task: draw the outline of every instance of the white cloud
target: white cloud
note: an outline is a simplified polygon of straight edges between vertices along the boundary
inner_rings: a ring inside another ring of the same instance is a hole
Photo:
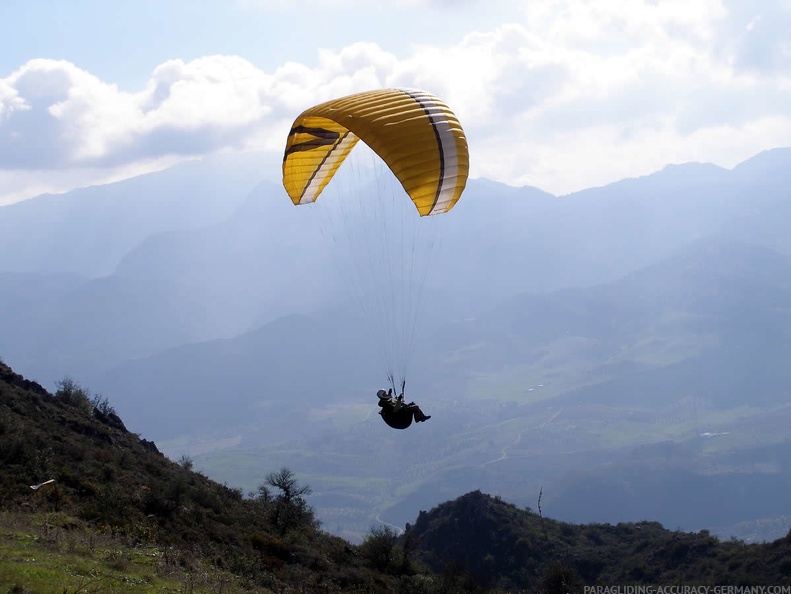
[[[29,110],[30,106],[20,97],[16,89],[7,82],[0,80],[0,123],[4,119],[10,117],[11,113],[17,111]]]
[[[275,71],[272,82],[271,97],[295,116],[304,109],[314,104],[358,91],[386,86],[389,72],[394,70],[398,62],[396,57],[384,51],[372,43],[356,43],[337,52],[326,50],[318,50],[318,66],[312,67],[296,63],[288,63]]]
[[[733,53],[722,52],[733,16],[720,2],[640,2],[632,0],[613,0],[608,2],[534,1],[528,6],[517,52],[495,52],[497,68],[493,109],[511,116],[510,123],[470,131],[474,173],[515,183],[529,183],[560,193],[657,170],[667,163],[691,160],[713,161],[730,166],[762,149],[788,143],[786,132],[791,128],[791,96],[786,73],[760,78],[734,68]],[[502,92],[508,76],[525,82],[522,94]],[[523,98],[535,89],[544,89],[537,97]]]
[[[791,29],[791,0],[776,0],[757,2],[746,2],[742,0],[724,0],[728,13],[723,25],[723,34],[722,42],[723,50],[731,55],[734,68],[739,71],[764,76],[772,76],[777,73],[787,73],[791,67],[791,39],[788,34]]]
[[[372,3],[371,0],[299,0],[299,10],[332,9],[366,6],[370,7]],[[269,11],[278,11],[287,12],[293,10],[297,3],[285,3],[280,0],[235,0],[235,3],[241,6],[257,8]],[[435,4],[443,6],[448,6],[480,0],[395,0],[395,4],[407,6],[415,6],[423,4]]]
[[[187,64],[179,60],[170,61],[157,68],[145,89],[138,93],[124,92],[68,62],[40,59],[30,61],[2,82],[16,93],[15,101],[27,107],[27,112],[11,111],[0,127],[0,134],[11,139],[4,150],[0,148],[0,168],[36,168],[99,167],[170,155],[194,155],[235,145],[243,140],[251,128],[263,120],[269,108],[262,99],[267,95],[271,78],[238,57],[213,56],[196,60]]]
[[[73,183],[79,170],[112,177],[132,167],[226,150],[262,147],[275,152],[281,150],[286,130],[297,113],[315,103],[365,89],[389,86],[422,87],[443,98],[458,114],[470,139],[473,173],[516,184],[528,182],[558,194],[655,170],[672,161],[699,160],[731,165],[761,149],[786,144],[791,123],[791,69],[778,67],[791,61],[786,34],[791,13],[787,4],[769,1],[747,3],[730,0],[532,0],[524,5],[521,18],[486,32],[472,32],[452,45],[407,45],[398,56],[371,42],[352,43],[337,51],[317,49],[315,65],[287,62],[269,74],[239,56],[210,56],[191,61],[171,60],[156,67],[143,90],[125,92],[66,61],[31,60],[0,82],[0,168],[10,172],[26,169],[49,172],[38,179],[56,180],[61,170],[64,188]],[[441,8],[444,2],[421,2]]]

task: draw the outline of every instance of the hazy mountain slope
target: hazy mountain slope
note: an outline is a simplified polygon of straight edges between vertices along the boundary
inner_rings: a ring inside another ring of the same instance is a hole
[[[133,427],[144,427],[147,433],[160,437],[208,429],[217,430],[234,424],[271,421],[269,428],[280,426],[283,432],[281,438],[292,434],[317,402],[332,403],[345,400],[354,394],[359,398],[359,387],[377,385],[382,379],[378,362],[368,345],[368,340],[359,319],[339,314],[325,317],[290,316],[276,320],[255,331],[235,338],[182,346],[157,355],[126,363],[90,381],[100,390],[113,396],[113,400]]]
[[[775,149],[758,155],[734,168],[733,175],[741,184],[752,186],[751,194],[754,199],[753,209],[723,226],[722,235],[744,241],[773,247],[791,256],[791,235],[788,231],[788,222],[791,218],[791,185],[788,179],[788,173],[791,166],[791,149]],[[776,196],[775,200],[767,201],[763,199],[763,195]]]
[[[737,404],[747,382],[755,386],[765,402],[781,400],[788,367],[783,362],[791,350],[787,337],[791,329],[791,259],[767,248],[709,240],[696,243],[669,259],[606,285],[515,297],[469,321],[460,321],[435,330],[429,322],[415,351],[414,375],[437,385],[450,382],[466,391],[480,373],[537,365],[557,345],[574,341],[585,345],[573,367],[564,369],[565,381],[571,380],[574,373],[589,377],[593,384],[562,392],[565,399],[612,404],[631,400],[642,405],[678,392],[683,384],[686,392],[715,392],[722,404]],[[380,374],[374,353],[369,354],[371,342],[361,315],[339,309],[307,317],[286,317],[238,338],[183,347],[115,368],[95,381],[102,390],[113,394],[122,408],[139,401],[134,395],[136,378],[145,378],[156,386],[150,394],[159,404],[158,416],[164,416],[166,402],[186,402],[205,390],[206,398],[224,388],[223,403],[248,406],[260,400],[310,401],[315,393],[342,400],[362,379]]]
[[[308,209],[298,209],[281,195],[282,189],[266,181],[258,185],[229,218],[215,225],[187,232],[159,233],[142,242],[119,262],[115,275],[142,284],[160,287],[164,293],[178,294],[190,305],[198,305],[195,326],[203,325],[204,333],[216,336],[229,336],[253,329],[255,320],[269,321],[284,314],[310,311],[334,302],[341,288],[328,256],[326,243]]]
[[[708,467],[719,467],[719,472],[709,472],[692,462],[701,459],[700,452],[686,445],[663,444],[668,457],[659,463],[643,459],[608,467],[601,465],[559,481],[547,490],[546,512],[573,522],[621,522],[652,518],[669,526],[695,530],[707,527],[725,538],[742,535],[728,529],[738,523],[782,517],[788,514],[787,498],[783,495],[791,488],[791,470],[781,457],[788,454],[791,444],[787,442],[775,446],[742,450],[740,454],[754,457],[749,465],[739,467],[734,464],[734,454],[706,460]],[[771,533],[785,534],[789,528],[787,521],[784,528],[775,526]],[[670,464],[671,456],[680,456]],[[688,456],[686,461],[681,460],[682,455]]]
[[[514,194],[482,195],[473,182],[455,220],[450,222],[442,245],[450,256],[441,273],[443,287],[487,287],[500,297],[521,292],[549,291],[564,287],[591,285],[609,281],[666,256],[684,244],[714,232],[726,221],[752,208],[744,193],[730,187],[729,171],[710,165],[689,164],[667,168],[654,174],[556,198],[522,203],[527,197]]]
[[[759,366],[767,379],[773,371],[784,375],[786,367],[781,363],[789,347],[787,334],[791,329],[788,306],[791,299],[791,259],[771,249],[712,239],[696,242],[671,257],[614,282],[588,288],[569,289],[549,294],[529,294],[515,297],[475,318],[449,327],[426,349],[455,355],[447,368],[447,375],[463,374],[470,378],[483,371],[534,363],[562,344],[579,343],[581,360],[604,379],[611,374],[622,381],[635,381],[636,374],[659,368],[652,380],[645,378],[645,387],[655,386],[642,396],[648,401],[657,394],[659,378],[689,382],[697,376],[716,381],[727,373],[726,383],[732,383],[739,374],[753,382]],[[599,392],[610,390],[613,399],[632,392],[603,385]],[[666,365],[683,364],[684,373],[668,372]],[[692,357],[705,353],[709,361],[706,365]],[[702,373],[722,365],[722,373]],[[737,383],[730,392],[735,395],[744,382]]]
[[[31,372],[31,377],[37,377],[44,383],[51,381],[48,365],[37,369],[33,363],[39,349],[42,329],[57,323],[60,314],[61,300],[86,282],[84,278],[74,275],[61,274],[47,275],[39,274],[2,272],[0,276],[0,324],[0,356],[4,356],[8,359],[15,358],[21,368]]]
[[[63,274],[43,275],[31,273],[17,273],[1,272],[0,277],[0,311],[4,312],[3,319],[3,331],[0,335],[0,351],[4,351],[4,347],[13,348],[12,336],[14,340],[25,340],[26,330],[33,329],[36,316],[43,317],[56,310],[58,300],[75,290],[86,282],[85,278],[74,275]]]
[[[66,375],[81,378],[131,357],[142,356],[193,340],[208,337],[194,331],[189,309],[184,307],[184,300],[178,295],[154,291],[148,286],[120,277],[108,277],[89,281],[48,303],[50,310],[27,310],[27,317],[22,318],[19,332],[24,338],[21,342],[16,334],[7,336],[4,354],[10,360],[18,361],[18,368],[49,385]]]
[[[37,284],[18,282],[7,292],[10,307],[0,315],[9,317],[8,330],[3,339],[4,354],[15,361],[19,369],[48,383],[67,374],[79,377],[92,376],[124,360],[141,357],[182,344],[242,333],[261,319],[268,320],[284,314],[311,309],[329,297],[325,288],[328,269],[313,235],[308,243],[294,232],[278,245],[271,240],[271,231],[283,228],[284,219],[266,216],[295,210],[273,207],[260,197],[261,187],[224,222],[197,230],[154,234],[121,259],[116,275],[70,283],[67,288],[44,300]],[[299,261],[309,264],[293,273]],[[301,242],[299,251],[293,247]]]
[[[89,277],[108,275],[123,255],[150,234],[164,230],[196,228],[224,219],[238,205],[261,178],[260,157],[252,154],[213,157],[115,183],[73,190],[61,195],[45,195],[14,204],[0,207],[0,271],[47,273],[74,273]]]
[[[732,170],[735,177],[741,182],[754,183],[759,182],[767,189],[774,188],[787,196],[788,192],[787,185],[784,192],[781,184],[777,184],[777,179],[789,175],[788,165],[791,158],[791,147],[779,147],[764,151],[736,165]]]

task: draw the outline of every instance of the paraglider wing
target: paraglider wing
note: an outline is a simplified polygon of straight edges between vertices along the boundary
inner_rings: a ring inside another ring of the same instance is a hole
[[[359,140],[363,141],[381,157],[398,179],[422,216],[444,213],[454,206],[465,187],[469,168],[469,158],[466,139],[458,119],[442,101],[423,91],[395,89],[386,89],[365,92],[326,102],[306,110],[295,121],[288,136],[283,163],[283,184],[295,205],[314,202]]]

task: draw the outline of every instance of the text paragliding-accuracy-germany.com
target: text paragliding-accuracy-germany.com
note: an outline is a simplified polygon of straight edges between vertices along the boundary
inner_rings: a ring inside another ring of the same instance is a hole
[[[786,585],[742,586],[733,586],[729,585],[717,586],[678,585],[666,586],[643,585],[615,585],[611,586],[585,586],[583,590],[584,594],[791,594],[791,586]]]

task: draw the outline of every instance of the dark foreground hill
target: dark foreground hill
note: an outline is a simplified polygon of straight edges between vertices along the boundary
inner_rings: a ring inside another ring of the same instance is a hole
[[[176,463],[165,458],[154,444],[129,431],[105,398],[93,397],[70,379],[61,381],[55,394],[22,377],[0,361],[0,591],[17,592],[391,592],[425,594],[476,592],[582,592],[583,585],[640,584],[783,585],[791,583],[791,535],[767,545],[747,545],[740,541],[721,542],[704,531],[695,534],[668,531],[655,522],[608,525],[575,525],[557,522],[476,491],[423,513],[400,537],[388,527],[374,527],[359,547],[321,531],[306,497],[311,493],[286,467],[271,473],[257,491],[247,495],[192,471],[188,457]]]
[[[737,540],[721,542],[705,530],[695,533],[668,531],[656,522],[576,525],[547,519],[530,509],[522,510],[500,499],[476,491],[440,505],[429,512],[421,512],[414,526],[408,527],[406,535],[417,543],[416,557],[438,571],[452,563],[462,569],[484,587],[512,591],[526,587],[526,591],[563,592],[582,590],[583,585],[744,585],[791,585],[791,532],[784,538],[764,545],[749,545]]]

